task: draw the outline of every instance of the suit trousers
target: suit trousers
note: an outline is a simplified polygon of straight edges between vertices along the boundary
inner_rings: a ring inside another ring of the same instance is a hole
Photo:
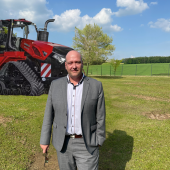
[[[64,145],[61,151],[57,151],[57,154],[59,166],[60,170],[77,170],[75,169],[82,170],[98,170],[99,154],[99,149],[100,148],[96,147],[96,150],[91,154],[87,151],[83,138],[71,138],[68,136],[65,137]]]

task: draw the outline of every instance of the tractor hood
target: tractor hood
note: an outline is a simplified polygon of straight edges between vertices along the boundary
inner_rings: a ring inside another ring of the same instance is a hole
[[[72,48],[59,44],[49,42],[39,41],[35,41],[27,39],[23,39],[22,38],[20,47],[25,51],[35,58],[42,60],[46,60],[47,57],[52,57],[59,60],[59,62],[63,62],[63,59],[64,61],[66,55],[69,51],[73,50]]]

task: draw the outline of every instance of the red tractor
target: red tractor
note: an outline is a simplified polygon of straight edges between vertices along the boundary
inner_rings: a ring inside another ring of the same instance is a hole
[[[21,95],[38,96],[42,94],[47,93],[52,80],[68,75],[64,65],[66,53],[74,49],[59,44],[48,42],[48,38],[49,32],[47,32],[47,26],[49,22],[54,22],[54,19],[50,19],[46,21],[44,28],[38,30],[35,24],[31,22],[24,19],[9,19],[5,20],[0,20],[0,95]],[[28,39],[29,29],[30,24],[34,26],[37,33],[37,41],[32,40]],[[24,30],[24,34],[25,38],[17,37],[13,34],[13,29],[19,27]],[[3,33],[5,27],[7,29],[6,34]]]

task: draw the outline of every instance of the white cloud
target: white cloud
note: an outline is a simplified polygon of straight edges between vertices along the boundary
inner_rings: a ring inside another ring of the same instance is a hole
[[[46,0],[30,0],[26,1],[22,0],[0,0],[1,7],[0,10],[1,15],[1,19],[11,19],[9,18],[13,19],[24,18],[33,22],[34,22],[39,25],[44,25],[45,21],[53,16],[53,12],[51,10],[47,9],[46,4],[47,4]]]
[[[55,24],[54,22],[53,26],[54,31],[55,29],[59,31],[68,31],[73,28],[79,23],[80,17],[80,13],[81,13],[79,9],[74,9],[76,10],[67,10],[59,16],[60,15],[56,15],[53,17],[55,20]]]
[[[28,18],[28,20],[33,21],[35,16],[35,11],[31,11],[27,10],[23,11],[25,10],[22,11],[21,9],[19,12],[19,18]]]
[[[170,32],[170,19],[167,19],[167,20],[163,18],[158,19],[154,24],[152,21],[148,23],[150,26],[150,28],[159,28],[166,32]]]
[[[144,25],[145,24],[141,24],[140,27],[143,27]]]
[[[116,25],[112,25],[110,26],[111,30],[112,30],[116,32],[122,31],[123,30],[120,26]]]
[[[150,5],[157,5],[159,3],[155,2],[151,2]]]
[[[86,24],[93,24],[95,23],[102,27],[104,31],[111,32],[118,32],[123,30],[121,27],[116,24],[112,24],[112,17],[113,13],[110,8],[104,8],[99,11],[95,16],[91,17],[88,15],[80,16],[81,12],[79,9],[73,9],[67,10],[59,15],[54,15],[52,10],[50,10],[46,7],[47,1],[45,0],[30,0],[26,1],[22,0],[0,0],[1,7],[0,10],[1,15],[1,19],[13,19],[24,18],[35,23],[38,27],[43,27],[46,20],[52,18],[56,19],[55,20],[54,24],[50,24],[48,28],[54,31],[62,32],[66,32],[73,31],[75,27],[75,26],[79,28],[84,28]]]
[[[93,24],[95,23],[102,27],[103,29],[104,30],[108,32],[116,32],[124,30],[119,26],[117,25],[112,25],[112,13],[111,9],[107,8],[103,8],[102,10],[93,17],[87,16],[89,15],[80,16],[81,12],[79,9],[76,9],[68,10],[64,12],[60,15],[55,15],[53,18],[55,19],[55,23],[52,28],[52,30],[62,31],[66,31],[66,32],[74,30],[75,26],[81,29],[85,27],[86,24]]]
[[[112,21],[111,17],[112,13],[111,9],[107,8],[103,8],[100,12],[93,17],[94,20],[99,23],[104,24],[110,23]]]
[[[135,58],[136,57],[131,55],[130,59],[131,58]]]
[[[122,16],[130,15],[134,15],[140,13],[141,13],[145,10],[149,8],[147,4],[148,3],[144,3],[143,0],[117,0],[117,7],[120,7],[124,9],[120,9],[116,12],[114,12],[115,15],[119,17]]]

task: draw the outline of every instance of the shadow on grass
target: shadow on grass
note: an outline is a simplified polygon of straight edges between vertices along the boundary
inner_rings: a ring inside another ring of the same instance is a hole
[[[90,77],[95,79],[95,78],[108,79],[121,79],[126,77],[118,76],[88,76]]]
[[[126,164],[131,158],[132,157],[133,143],[134,140],[132,136],[127,135],[125,131],[118,130],[114,130],[113,133],[107,133],[108,136],[102,147],[100,148],[99,167],[100,170],[125,170]]]

